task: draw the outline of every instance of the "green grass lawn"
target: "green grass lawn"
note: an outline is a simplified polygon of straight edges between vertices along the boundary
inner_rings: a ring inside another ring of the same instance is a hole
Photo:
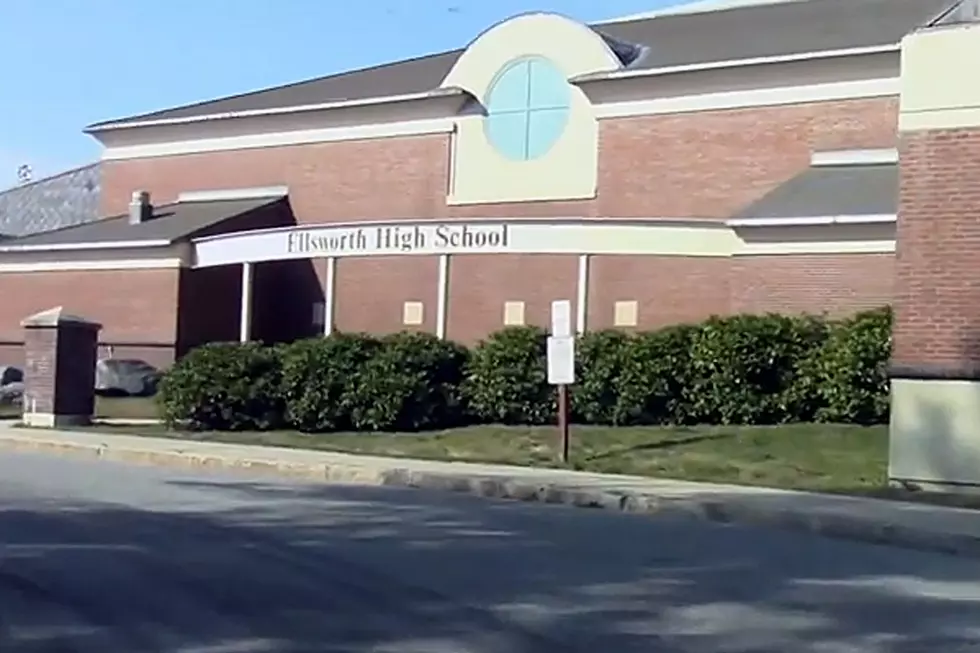
[[[576,426],[571,430],[571,468],[585,471],[852,494],[980,508],[980,497],[911,492],[887,487],[888,432],[886,426],[865,427],[819,424],[800,424],[768,427],[614,427]],[[102,422],[89,429],[111,433],[287,447],[384,456],[551,467],[557,467],[557,430],[553,427],[478,426],[425,433],[346,433],[311,435],[288,431],[260,433],[185,432],[171,431],[158,424],[110,424]],[[97,398],[96,418],[137,419],[157,418],[156,408],[152,398]],[[7,409],[0,418],[20,418],[20,411]]]
[[[798,424],[767,427],[616,427],[577,426],[572,428],[570,468],[586,471],[851,494],[899,500],[910,500],[980,509],[980,496],[912,492],[887,487],[888,434],[886,426],[863,427],[821,424]],[[89,429],[110,433],[274,446],[397,457],[549,467],[557,467],[557,430],[553,427],[512,427],[488,425],[425,433],[345,433],[314,435],[285,431],[259,433],[185,432],[168,430],[160,424],[99,424]],[[157,416],[152,398],[99,398],[96,405],[97,418],[153,418]],[[19,410],[10,415],[19,418]]]
[[[157,413],[153,398],[125,397],[97,397],[95,409],[97,418],[156,419]],[[0,405],[0,419],[19,419],[22,415],[20,406]]]
[[[886,426],[863,427],[820,424],[800,424],[769,427],[572,427],[570,468],[584,471],[836,493],[980,509],[980,496],[907,491],[887,486],[888,434]],[[557,432],[554,427],[479,426],[427,433],[347,433],[310,435],[289,431],[246,433],[169,431],[161,425],[99,425],[90,428],[104,432],[145,436],[286,447],[385,456],[545,467],[556,467]],[[126,411],[137,412],[135,406],[127,406]]]
[[[885,487],[887,458],[887,427],[857,427],[837,425],[787,425],[775,427],[701,427],[679,428],[633,427],[573,427],[571,467],[580,470],[715,482],[843,492],[865,491]],[[307,435],[289,431],[262,433],[186,433],[167,431],[162,425],[99,425],[100,430],[140,435],[253,444],[401,457],[538,466],[556,466],[557,434],[555,427],[523,427],[479,426],[420,434],[351,433]]]
[[[572,429],[570,467],[586,471],[826,491],[851,492],[883,490],[886,480],[887,456],[887,428],[834,425],[785,425],[774,427],[611,427],[577,426]],[[92,429],[137,435],[267,445],[387,456],[556,467],[557,431],[554,427],[479,426],[420,434],[376,433],[346,433],[310,435],[289,431],[261,433],[185,433],[167,430],[161,425],[99,424]],[[152,398],[97,398],[96,418],[154,418],[158,415]],[[19,411],[11,411],[10,416],[19,417]]]

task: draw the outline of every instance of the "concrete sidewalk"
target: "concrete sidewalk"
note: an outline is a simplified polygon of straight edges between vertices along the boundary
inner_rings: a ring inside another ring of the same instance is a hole
[[[517,467],[386,458],[280,448],[215,443],[84,432],[18,428],[10,426],[0,429],[0,449],[86,456],[131,463],[218,469],[244,469],[338,483],[411,487],[462,492],[488,497],[554,503],[649,514],[679,515],[706,520],[764,525],[824,535],[980,558],[980,511],[920,504],[780,490]]]

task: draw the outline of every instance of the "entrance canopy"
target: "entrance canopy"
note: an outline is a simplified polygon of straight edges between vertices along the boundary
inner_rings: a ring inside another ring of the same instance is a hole
[[[501,254],[634,254],[700,256],[728,256],[737,248],[737,238],[724,223],[716,220],[678,219],[609,219],[593,218],[499,219],[469,219],[369,222],[300,226],[217,235],[193,240],[194,266],[201,267],[295,259],[408,255]]]

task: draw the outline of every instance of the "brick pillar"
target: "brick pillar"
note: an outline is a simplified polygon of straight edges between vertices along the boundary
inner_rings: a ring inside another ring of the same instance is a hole
[[[29,317],[21,322],[24,329],[25,355],[24,423],[33,426],[55,427],[90,423],[94,412],[95,369],[97,360],[98,334],[102,326],[79,317],[65,314],[62,308],[58,307]]]
[[[892,413],[889,475],[893,482],[933,489],[953,489],[980,484],[980,83],[977,76],[977,63],[980,59],[980,25],[963,23],[926,28],[903,39],[900,125],[901,139],[901,178],[897,235],[897,277],[892,368]]]

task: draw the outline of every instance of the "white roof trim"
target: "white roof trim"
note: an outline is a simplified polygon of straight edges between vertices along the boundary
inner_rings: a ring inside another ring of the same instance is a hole
[[[465,94],[461,89],[436,89],[426,92],[351,100],[347,99],[340,99],[333,101],[308,105],[292,106],[229,112],[176,118],[149,119],[130,122],[121,122],[109,123],[88,128],[85,132],[94,133],[122,129],[171,125],[176,125],[241,118],[290,114],[339,109],[361,107],[455,96]]]
[[[203,202],[252,199],[273,199],[287,196],[289,192],[288,186],[272,186],[268,187],[260,187],[191,191],[183,192],[178,195],[177,202]]]
[[[731,227],[772,227],[795,226],[813,226],[892,223],[897,220],[897,216],[893,214],[870,214],[865,215],[815,216],[754,218],[732,219],[724,223]]]
[[[835,82],[797,86],[784,86],[738,91],[725,91],[641,100],[614,102],[594,105],[594,114],[600,119],[653,115],[677,114],[701,111],[724,110],[757,107],[794,105],[808,103],[895,96],[900,93],[900,79],[896,77]]]
[[[48,260],[12,262],[0,261],[0,274],[7,273],[57,272],[107,270],[119,271],[128,270],[173,269],[184,267],[187,262],[181,257],[161,258],[131,258],[117,259],[98,257],[79,260],[68,260],[52,261]]]
[[[881,149],[866,149],[818,151],[811,154],[811,166],[815,167],[830,166],[850,166],[896,164],[899,160],[899,154],[897,148],[885,148]]]
[[[592,73],[570,79],[572,83],[579,84],[611,80],[658,76],[733,68],[839,58],[887,53],[897,53],[901,51],[901,43],[883,45],[855,47],[831,50],[804,52],[791,54],[680,65],[646,69],[623,69],[616,71],[600,73]]]
[[[12,245],[0,246],[0,252],[33,252],[56,251],[75,251],[99,249],[118,249],[161,247],[173,245],[170,240],[147,240],[145,241],[119,241],[97,242],[67,243],[27,245]]]
[[[450,118],[381,123],[294,130],[256,130],[251,134],[131,144],[120,146],[109,145],[102,150],[102,160],[122,160],[210,152],[226,151],[357,140],[450,133],[455,127],[455,122]]]

